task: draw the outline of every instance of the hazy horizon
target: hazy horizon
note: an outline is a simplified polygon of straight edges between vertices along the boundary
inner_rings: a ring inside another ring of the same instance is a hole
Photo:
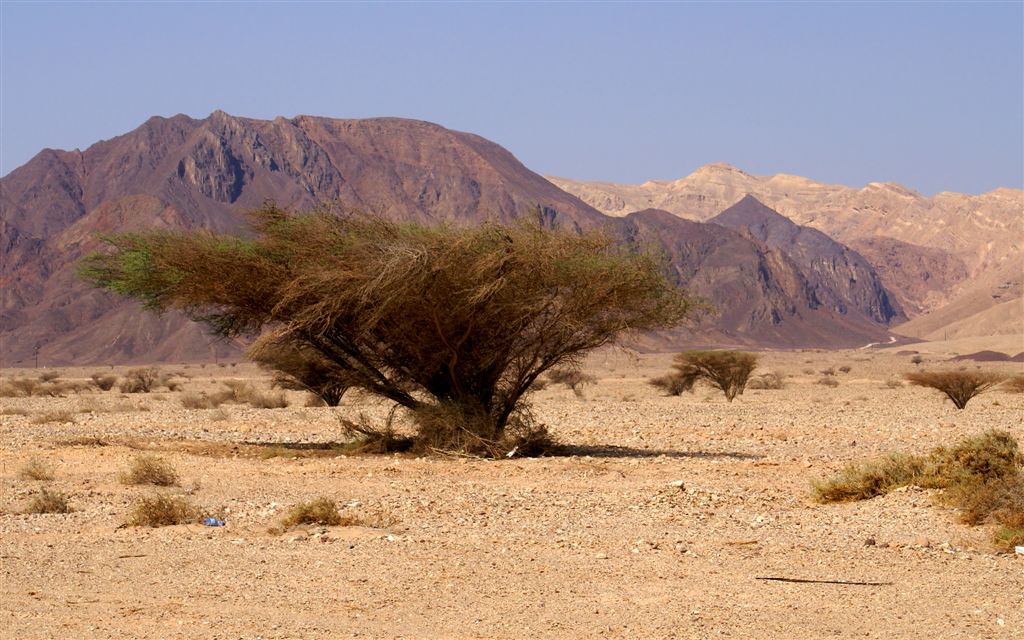
[[[754,175],[793,174],[858,188],[870,182],[897,182],[929,196],[939,191],[982,193],[999,187],[1024,188],[1024,7],[1021,3],[877,4],[529,4],[215,4],[181,3],[137,4],[3,2],[2,21],[0,174],[6,175],[44,148],[74,149],[129,132],[153,115],[205,117],[214,110],[263,119],[302,114],[341,118],[397,116],[425,120],[483,136],[503,146],[537,173],[581,180],[629,183],[677,179],[708,163],[723,161]]]

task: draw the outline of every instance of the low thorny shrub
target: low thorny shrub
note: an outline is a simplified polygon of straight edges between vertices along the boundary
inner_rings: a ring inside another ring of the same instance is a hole
[[[32,458],[19,470],[18,474],[19,478],[27,480],[44,481],[48,481],[54,478],[53,470],[48,464],[37,458]]]
[[[184,524],[197,521],[200,516],[200,511],[186,498],[182,496],[154,495],[140,498],[133,506],[126,521],[127,526],[150,527],[158,527]]]
[[[34,495],[25,508],[24,512],[31,514],[63,514],[70,513],[72,509],[69,504],[65,495],[62,493],[44,488]]]
[[[121,476],[122,484],[133,485],[172,486],[178,484],[178,476],[174,469],[162,459],[155,456],[144,455],[135,457],[128,471]]]
[[[899,487],[913,485],[943,490],[939,500],[958,508],[961,522],[972,525],[991,523],[995,525],[993,540],[999,549],[1008,549],[1024,543],[1024,457],[1016,440],[1006,431],[990,430],[976,436],[964,439],[951,448],[938,447],[926,456],[916,456],[894,453],[878,460],[853,462],[833,477],[812,482],[812,498],[822,503],[862,500],[885,494]]]

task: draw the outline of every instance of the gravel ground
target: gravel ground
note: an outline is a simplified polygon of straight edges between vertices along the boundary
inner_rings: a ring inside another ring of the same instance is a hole
[[[809,501],[809,483],[852,461],[891,451],[920,453],[992,427],[1006,429],[1024,443],[1024,396],[996,390],[974,399],[963,412],[932,390],[885,385],[888,377],[914,368],[908,356],[874,351],[764,353],[761,370],[786,374],[784,390],[749,390],[732,404],[706,386],[679,397],[662,397],[644,381],[668,370],[668,355],[632,356],[615,350],[590,357],[586,369],[600,379],[580,398],[557,386],[535,393],[534,412],[575,455],[494,461],[455,457],[347,456],[326,448],[300,449],[341,439],[337,415],[383,417],[388,407],[351,393],[338,409],[304,407],[303,394],[289,391],[289,408],[258,409],[226,404],[219,409],[185,410],[179,392],[85,392],[60,398],[2,398],[0,422],[0,638],[694,638],[731,637],[1024,638],[1024,557],[993,552],[987,528],[960,525],[953,510],[936,505],[932,491],[911,487],[866,502],[820,506]],[[123,526],[133,501],[157,491],[187,496],[206,511],[222,515],[228,526],[181,525],[154,529]],[[329,496],[366,526],[280,528],[281,520],[292,505]],[[120,474],[142,453],[160,455],[180,473],[180,486],[160,490],[121,485]],[[255,367],[163,366],[178,373],[185,392],[222,389],[221,379],[241,378],[266,386],[267,380]],[[71,514],[27,515],[23,506],[43,485],[64,492],[74,510]],[[21,479],[19,472],[31,458],[43,461],[55,470],[50,482]],[[818,384],[822,369],[847,365],[835,388]],[[124,372],[102,368],[61,370],[63,380],[86,379],[92,372]],[[985,363],[983,368],[1019,372],[1021,364]],[[783,582],[763,578],[874,583]],[[5,378],[39,372],[5,371]]]

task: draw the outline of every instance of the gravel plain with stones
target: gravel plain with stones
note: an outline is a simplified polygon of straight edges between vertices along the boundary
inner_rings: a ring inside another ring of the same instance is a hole
[[[491,461],[464,457],[342,454],[328,445],[342,438],[337,416],[383,418],[389,407],[363,395],[349,393],[338,408],[306,407],[304,393],[288,392],[289,408],[263,410],[235,404],[201,410],[183,409],[180,395],[225,388],[221,381],[236,377],[267,388],[270,377],[251,365],[165,365],[183,387],[143,394],[85,391],[65,397],[0,398],[0,638],[39,638],[999,638],[1024,638],[1024,556],[994,552],[988,528],[959,525],[955,511],[935,504],[934,491],[911,487],[869,501],[820,506],[809,499],[810,483],[853,461],[895,451],[921,453],[991,428],[1006,429],[1024,443],[1024,396],[997,389],[974,399],[962,412],[933,390],[894,385],[892,378],[915,368],[908,355],[874,350],[764,352],[758,372],[780,371],[787,385],[781,390],[748,390],[731,404],[708,386],[678,397],[664,397],[645,381],[668,370],[669,355],[638,355],[612,350],[592,355],[584,368],[599,379],[579,397],[554,385],[532,395],[533,412],[570,451],[557,457]],[[223,516],[227,526],[179,525],[155,529],[123,526],[134,500],[158,491],[186,495],[207,513]],[[281,528],[290,507],[325,495],[366,526]],[[125,486],[118,478],[139,454],[159,455],[179,472],[180,485],[164,489]],[[74,511],[68,514],[26,515],[23,505],[44,486],[65,493]],[[55,471],[52,481],[25,480],[18,474],[30,460],[40,460]],[[125,367],[60,368],[61,380],[85,380],[94,372],[123,374]],[[1019,374],[1021,363],[966,363],[960,365]],[[818,383],[827,368],[836,368],[837,387]],[[39,376],[40,370],[6,370],[3,377]]]

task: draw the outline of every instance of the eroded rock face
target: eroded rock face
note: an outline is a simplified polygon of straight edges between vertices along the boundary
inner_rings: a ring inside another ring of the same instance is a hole
[[[581,228],[619,224],[522,165],[508,151],[476,135],[452,131],[430,123],[399,119],[339,120],[306,116],[268,121],[240,118],[217,112],[202,120],[182,116],[151,119],[129,134],[98,143],[83,152],[45,151],[1,180],[0,205],[2,310],[0,332],[6,364],[26,359],[39,347],[41,361],[53,364],[201,359],[237,352],[237,346],[212,344],[199,328],[175,314],[160,318],[140,312],[136,305],[87,288],[73,274],[76,260],[100,246],[97,233],[152,228],[238,231],[244,223],[244,211],[269,200],[299,211],[329,201],[398,219],[472,224],[536,214],[547,227]],[[716,226],[693,223],[664,212],[634,216],[632,233],[671,249],[679,281],[715,303],[716,312],[696,333],[747,344],[827,346],[879,339],[893,317],[882,306],[858,316],[842,313],[843,306],[860,309],[871,304],[857,289],[840,285],[849,278],[850,260],[820,268],[812,269],[785,250]],[[651,345],[663,347],[691,333],[675,333]]]
[[[762,246],[779,252],[793,261],[806,276],[814,298],[831,311],[840,315],[861,316],[873,322],[886,324],[906,320],[902,310],[883,285],[876,271],[860,254],[813,228],[800,226],[777,213],[750,195],[708,221],[726,227],[745,235]]]

